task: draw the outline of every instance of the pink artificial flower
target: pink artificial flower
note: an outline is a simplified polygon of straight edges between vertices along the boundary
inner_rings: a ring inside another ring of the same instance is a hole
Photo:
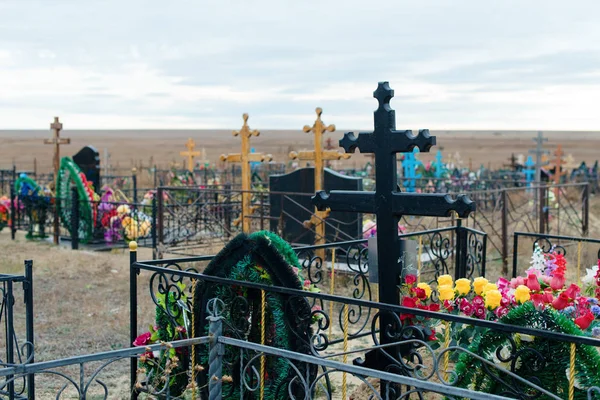
[[[147,332],[137,337],[133,343],[134,346],[139,347],[148,345],[152,336],[150,332]]]
[[[509,310],[507,309],[509,308],[505,307],[501,306],[502,307],[499,307],[494,311],[497,317],[500,318],[501,318],[507,314]]]
[[[521,285],[525,285],[525,279],[521,276],[517,276],[519,277],[513,278],[511,279],[510,284],[511,288],[517,289],[516,288]]]
[[[553,302],[554,301],[554,297],[552,293],[551,289],[548,288],[544,291],[543,296],[543,301],[545,304],[549,304]]]
[[[460,302],[459,307],[460,311],[467,316],[472,316],[474,312],[474,308],[468,300],[464,298],[462,298]]]
[[[531,273],[529,273],[527,278],[526,285],[531,291],[540,291],[541,287],[538,278],[535,274]]]
[[[575,299],[577,297],[581,290],[576,284],[571,284],[565,291],[564,293],[571,299]]]
[[[533,303],[536,308],[540,308],[543,307],[544,303],[544,294],[536,293],[535,294],[531,294],[531,299]]]
[[[483,297],[478,295],[479,296],[475,296],[472,301],[473,306],[476,308],[484,307],[485,303]]]
[[[510,284],[510,282],[506,279],[502,277],[500,277],[497,282],[497,286],[500,292],[503,292],[507,290]]]
[[[552,277],[546,275],[542,275],[541,278],[542,282],[546,285],[551,285]]]
[[[559,290],[563,288],[565,284],[566,279],[564,275],[559,273],[554,273],[552,279],[551,277],[550,286],[553,290]]]
[[[486,315],[486,312],[485,307],[479,307],[481,308],[476,308],[474,314],[477,318],[482,319],[484,319]]]

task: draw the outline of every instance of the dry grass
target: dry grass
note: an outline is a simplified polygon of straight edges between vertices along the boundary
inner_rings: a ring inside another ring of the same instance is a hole
[[[0,234],[0,273],[22,274],[24,259],[33,259],[35,348],[36,361],[44,361],[129,347],[129,275],[128,256],[124,251],[114,254],[71,250],[57,247],[45,242],[30,243],[20,233],[15,241],[11,241],[9,230],[3,230]],[[113,385],[122,386],[128,376],[128,363],[120,362],[105,372],[104,378]],[[24,326],[24,311],[20,289],[17,285],[15,296],[17,300],[16,325],[18,329]],[[151,307],[145,302],[140,310],[141,320],[152,320]],[[36,378],[38,388],[52,389],[53,385],[46,376]],[[77,377],[76,370],[71,369],[73,376]],[[142,252],[141,256],[149,257]]]
[[[178,153],[185,150],[185,141],[191,136],[196,142],[199,149],[204,148],[211,163],[217,163],[220,154],[240,151],[239,137],[233,137],[230,130],[148,130],[78,131],[68,130],[68,121],[65,121],[65,130],[62,136],[71,138],[71,145],[63,146],[62,155],[73,155],[84,146],[93,144],[102,154],[106,148],[111,156],[110,164],[116,169],[115,173],[128,174],[133,166],[156,164],[163,168],[173,161],[182,164],[184,160]],[[537,131],[457,131],[433,130],[432,134],[437,136],[437,144],[429,154],[421,154],[420,159],[426,162],[434,159],[436,150],[441,149],[446,158],[456,152],[460,153],[465,166],[471,161],[475,169],[482,165],[498,168],[507,163],[511,153],[527,155],[527,150],[534,147],[533,139]],[[43,145],[43,139],[50,137],[49,130],[25,131],[0,130],[0,168],[10,168],[14,162],[20,170],[33,170],[33,162],[36,157],[39,172],[51,172],[52,157],[48,146]],[[252,115],[249,122],[251,127],[261,130],[261,135],[251,140],[257,152],[270,153],[277,162],[289,162],[288,152],[313,148],[313,136],[299,130],[266,130],[252,124]],[[565,153],[572,153],[576,161],[586,160],[589,166],[598,158],[597,151],[600,134],[593,132],[547,132],[548,142],[545,148],[554,150],[557,144],[562,144]],[[347,130],[343,128],[343,121],[331,121],[325,113],[324,122],[337,124],[340,128],[336,132],[325,134],[335,145]],[[368,158],[356,152],[352,158],[338,164],[347,167],[362,168]],[[232,122],[232,129],[240,129],[241,120]],[[411,128],[403,126],[399,113],[398,127],[402,129]],[[305,122],[312,125],[312,117]]]

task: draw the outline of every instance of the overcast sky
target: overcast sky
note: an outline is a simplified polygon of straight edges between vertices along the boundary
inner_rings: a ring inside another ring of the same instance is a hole
[[[258,129],[282,128],[295,129],[314,121],[314,107],[324,108],[323,120],[343,128],[371,128],[376,101],[371,96],[379,81],[387,79],[397,95],[392,102],[399,129],[567,129],[600,130],[600,1],[438,1],[268,0],[160,1],[0,0],[0,129],[46,129],[54,115],[60,115],[66,128],[238,128],[243,111],[250,113],[250,125]]]

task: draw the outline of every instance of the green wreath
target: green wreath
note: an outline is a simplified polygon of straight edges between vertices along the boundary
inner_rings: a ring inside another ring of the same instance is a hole
[[[514,333],[512,344],[506,335],[498,331],[487,330],[475,337],[467,350],[492,362],[508,364],[502,367],[511,370],[520,377],[530,381],[550,392],[564,398],[568,397],[569,380],[567,370],[570,364],[570,343],[539,337],[528,337]],[[456,386],[484,392],[512,397],[519,395],[542,399],[549,398],[544,395],[537,397],[540,393],[536,390],[510,378],[505,374],[490,369],[497,377],[503,380],[504,384],[493,378],[487,373],[479,360],[464,352],[459,358],[455,371],[457,375]],[[568,318],[552,309],[537,310],[530,301],[512,310],[498,322],[506,324],[582,336],[583,332]],[[600,386],[600,355],[595,347],[587,345],[577,345],[576,356],[576,372],[575,399],[587,399],[587,389],[593,386]],[[517,347],[512,351],[513,343]],[[518,355],[509,359],[510,355]]]
[[[289,244],[272,232],[262,231],[248,236],[244,234],[238,235],[212,260],[203,273],[235,280],[280,286],[302,290],[299,276],[301,267],[296,254]],[[226,335],[260,344],[261,332],[261,291],[238,286],[214,285],[200,282],[196,288],[194,301],[195,331],[196,336],[206,335],[208,331],[206,308],[208,301],[213,298],[220,298],[225,304],[223,328]],[[265,292],[265,345],[305,353],[310,353],[311,323],[311,308],[306,298],[293,297],[271,292]],[[288,398],[288,384],[295,375],[295,371],[289,360],[279,357],[266,357],[264,398],[270,400]],[[223,376],[230,376],[231,380],[223,381],[223,399],[235,399],[240,397],[239,389],[243,379],[251,387],[257,384],[251,372],[240,377],[240,364],[246,366],[252,355],[240,360],[240,350],[227,347],[223,365]],[[198,385],[202,388],[201,396],[207,399],[208,369],[208,347],[199,345],[196,352],[198,356],[197,362],[204,367],[198,378]],[[292,388],[298,398],[304,398],[304,389],[299,386]],[[306,371],[306,366],[291,362],[302,371]],[[253,398],[259,394],[246,391],[246,396]],[[313,378],[317,369],[310,367],[309,372]]]
[[[79,240],[85,243],[92,239],[94,226],[94,215],[90,198],[86,187],[81,177],[82,172],[70,157],[62,157],[58,175],[56,191],[56,198],[59,199],[58,204],[58,211],[62,225],[70,232],[72,238],[76,233],[72,232],[71,213],[73,202],[71,191],[71,185],[75,186],[78,193],[79,205],[80,205],[79,224],[78,228]]]

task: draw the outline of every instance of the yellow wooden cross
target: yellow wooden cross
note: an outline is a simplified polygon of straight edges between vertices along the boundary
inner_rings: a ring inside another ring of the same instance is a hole
[[[303,131],[307,133],[314,132],[314,150],[294,152],[290,152],[289,156],[293,159],[306,160],[314,161],[314,172],[315,192],[323,190],[324,169],[323,160],[333,160],[348,159],[351,154],[342,153],[336,150],[323,150],[323,134],[326,132],[335,132],[335,125],[325,125],[321,119],[322,111],[321,107],[316,109],[317,118],[312,127],[305,125]],[[304,222],[304,226],[308,229],[315,226],[316,239],[315,244],[325,244],[325,225],[324,221],[328,216],[331,210],[320,211],[315,209],[315,213],[309,220]]]
[[[273,157],[269,154],[265,155],[260,153],[250,153],[250,138],[253,136],[260,136],[259,130],[250,130],[247,122],[249,117],[247,113],[243,113],[243,125],[240,131],[233,131],[233,136],[241,136],[241,153],[221,155],[220,160],[226,162],[236,162],[241,163],[242,171],[242,216],[233,222],[236,227],[242,221],[242,231],[246,233],[250,233],[251,225],[250,215],[254,212],[255,208],[251,206],[251,173],[250,162],[256,162],[271,161]]]
[[[63,127],[59,120],[59,117],[54,117],[54,121],[50,124],[50,128],[53,132],[53,137],[50,139],[45,139],[44,144],[54,145],[53,165],[54,169],[54,188],[56,190],[59,177],[58,176],[60,165],[60,145],[70,144],[70,138],[61,138],[60,133]],[[59,226],[58,207],[54,207],[54,236],[53,234],[54,244],[59,245]]]
[[[180,156],[185,157],[187,157],[187,166],[189,171],[192,172],[194,171],[194,157],[198,157],[202,154],[198,151],[194,151],[195,145],[195,143],[192,138],[189,138],[185,145],[188,150],[180,152]]]

